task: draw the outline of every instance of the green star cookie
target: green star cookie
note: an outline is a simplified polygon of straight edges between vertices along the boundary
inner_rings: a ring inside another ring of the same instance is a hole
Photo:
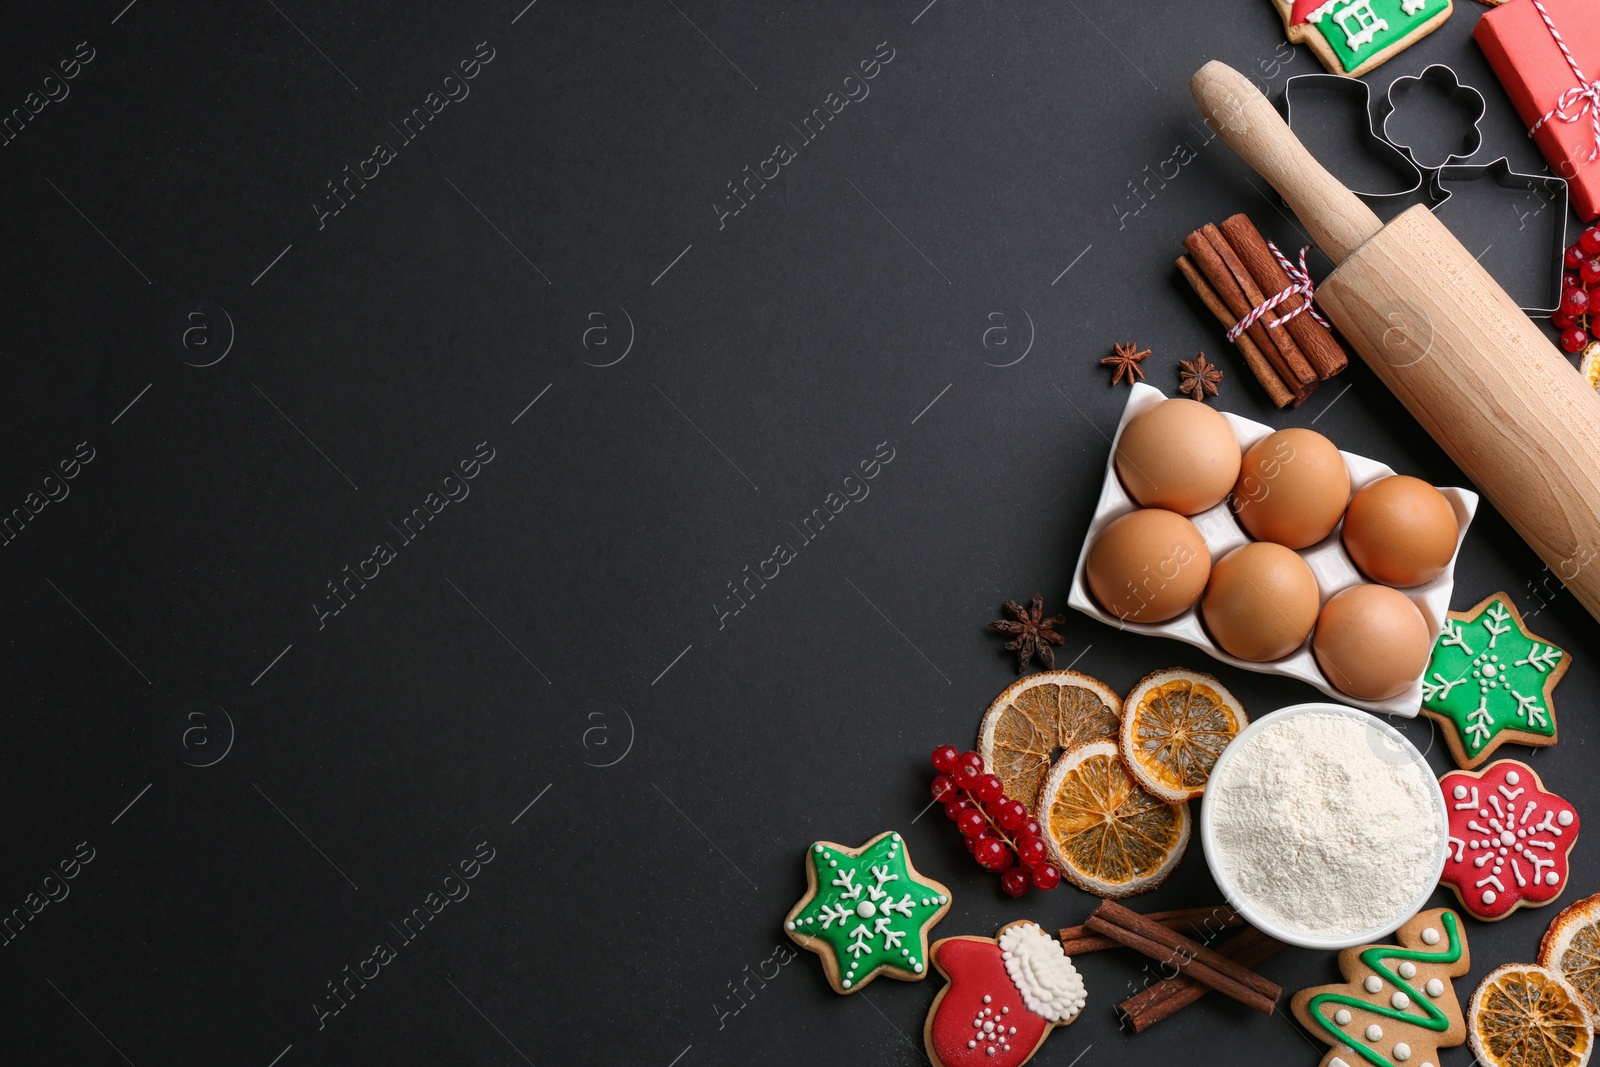
[[[1509,741],[1537,747],[1553,745],[1558,738],[1551,692],[1569,666],[1566,652],[1531,633],[1507,593],[1496,593],[1466,612],[1449,612],[1443,632],[1437,638],[1422,683],[1422,711],[1448,728],[1444,734],[1454,760],[1465,770],[1484,764],[1501,744]]]
[[[784,927],[794,942],[821,956],[828,980],[837,993],[850,993],[865,986],[882,971],[899,980],[916,981],[927,975],[928,932],[948,911],[951,896],[945,886],[916,872],[899,833],[884,832],[855,850],[827,841],[814,843],[808,851],[808,891],[789,913]]]

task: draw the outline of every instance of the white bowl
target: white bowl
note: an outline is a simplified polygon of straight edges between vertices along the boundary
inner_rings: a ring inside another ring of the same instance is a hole
[[[1199,832],[1205,858],[1212,875],[1228,903],[1251,925],[1285,944],[1314,949],[1335,950],[1381,942],[1422,909],[1435,890],[1445,863],[1448,813],[1443,791],[1433,788],[1439,846],[1436,859],[1420,893],[1399,912],[1380,925],[1343,936],[1320,936],[1281,926],[1263,914],[1250,899],[1244,897],[1234,885],[1217,854],[1214,821],[1215,806],[1208,792],[1201,800]],[[1323,714],[1350,717],[1393,743],[1418,767],[1430,784],[1438,779],[1420,752],[1396,729],[1384,721],[1357,709],[1340,704],[1313,702],[1285,707],[1254,720],[1225,748],[1211,771],[1211,780],[1217,781],[1232,757],[1254,736],[1287,717],[1305,714]],[[1381,877],[1383,872],[1375,871],[1373,877]]]
[[[1101,495],[1080,553],[1069,596],[1068,605],[1107,624],[1133,632],[1171,638],[1198,647],[1217,659],[1243,669],[1301,679],[1333,698],[1372,711],[1415,718],[1421,706],[1421,675],[1403,692],[1388,700],[1368,701],[1353,698],[1334,687],[1318,666],[1309,641],[1287,656],[1271,662],[1246,661],[1225,653],[1213,640],[1201,621],[1198,604],[1175,618],[1159,624],[1127,622],[1105,611],[1088,590],[1085,572],[1090,545],[1111,521],[1139,507],[1124,489],[1114,467],[1115,439],[1107,462]],[[1434,636],[1442,630],[1449,607],[1455,562],[1480,498],[1465,488],[1440,487],[1459,523],[1456,552],[1442,575],[1429,583],[1400,591],[1417,606]],[[1325,540],[1299,552],[1316,578],[1321,604],[1341,590],[1368,581],[1354,565],[1342,545],[1342,522]],[[1214,561],[1249,541],[1226,501],[1190,518],[1204,538]],[[1392,467],[1343,451],[1353,490],[1394,473]],[[1131,417],[1168,398],[1159,389],[1138,383],[1132,388],[1118,427],[1116,440]],[[1223,411],[1244,451],[1273,431],[1272,427]]]

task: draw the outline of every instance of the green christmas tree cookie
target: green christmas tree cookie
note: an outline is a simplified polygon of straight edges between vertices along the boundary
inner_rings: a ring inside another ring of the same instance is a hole
[[[1536,747],[1552,745],[1558,740],[1552,691],[1569,666],[1565,651],[1530,633],[1508,594],[1496,593],[1466,612],[1450,612],[1435,645],[1422,681],[1422,711],[1445,726],[1445,737],[1455,762],[1464,769],[1473,769],[1488,760],[1500,745],[1509,741]]]
[[[855,849],[825,841],[814,843],[807,852],[808,891],[790,912],[784,928],[795,942],[821,957],[830,985],[841,994],[861,989],[881,972],[899,980],[914,981],[927,977],[928,931],[945,915],[951,903],[948,888],[919,874],[912,864],[900,834],[886,831]]]

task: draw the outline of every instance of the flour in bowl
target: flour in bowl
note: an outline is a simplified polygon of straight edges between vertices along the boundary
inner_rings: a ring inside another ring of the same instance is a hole
[[[1410,907],[1434,878],[1444,844],[1439,819],[1438,785],[1407,750],[1373,727],[1349,716],[1309,712],[1286,716],[1241,739],[1208,785],[1204,802],[1211,810],[1217,858],[1241,898],[1273,923],[1315,937],[1349,936],[1406,918]]]

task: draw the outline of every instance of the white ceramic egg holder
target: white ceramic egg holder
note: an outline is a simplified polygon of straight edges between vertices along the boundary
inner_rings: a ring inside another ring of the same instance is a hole
[[[1135,384],[1120,420],[1107,464],[1101,495],[1077,562],[1069,599],[1072,608],[1119,629],[1177,640],[1202,649],[1216,659],[1247,670],[1299,679],[1341,702],[1383,714],[1416,717],[1421,705],[1421,675],[1400,695],[1384,701],[1361,701],[1341,692],[1327,680],[1316,661],[1309,640],[1289,656],[1266,663],[1241,660],[1223,651],[1205,630],[1197,604],[1179,616],[1161,624],[1128,623],[1105,611],[1091,595],[1084,575],[1089,548],[1109,522],[1139,507],[1126,491],[1114,469],[1115,445],[1131,417],[1169,398],[1150,385]],[[1459,529],[1456,550],[1443,574],[1432,582],[1402,591],[1420,610],[1433,635],[1441,631],[1449,608],[1456,558],[1478,504],[1478,495],[1466,489],[1439,487],[1456,514]],[[1338,527],[1326,540],[1299,552],[1316,578],[1321,604],[1345,588],[1369,581],[1354,566],[1341,542]],[[1204,537],[1213,561],[1249,541],[1226,500],[1209,510],[1190,517]],[[1353,490],[1396,472],[1386,465],[1343,451]],[[1243,451],[1272,432],[1274,428],[1223,411]]]

